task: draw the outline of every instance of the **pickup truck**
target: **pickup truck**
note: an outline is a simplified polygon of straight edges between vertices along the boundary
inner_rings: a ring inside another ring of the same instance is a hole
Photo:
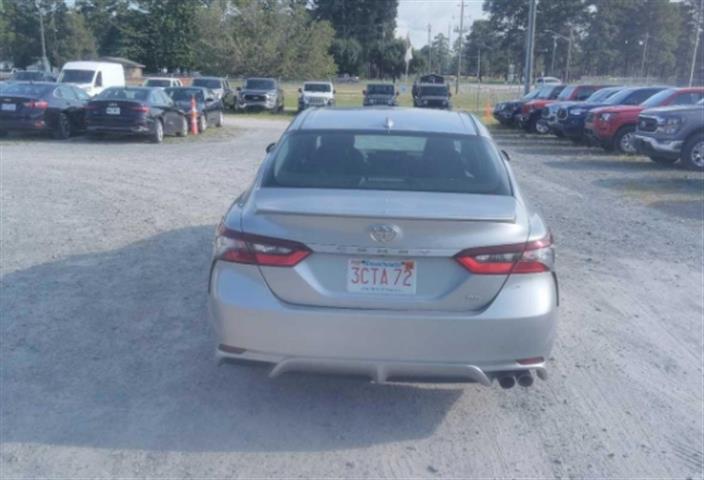
[[[671,164],[679,160],[687,169],[704,171],[704,99],[693,105],[680,105],[656,108],[643,111],[639,116],[634,140],[637,151],[648,156],[654,161],[660,163]]]
[[[545,107],[542,112],[542,120],[547,123],[550,132],[559,137],[568,137],[575,141],[575,143],[580,143],[581,131],[580,135],[572,136],[568,135],[566,130],[571,130],[570,125],[563,121],[568,118],[568,112],[573,111],[582,111],[595,106],[601,106],[603,102],[618,93],[624,87],[606,87],[596,91],[584,101],[567,101],[555,102]]]
[[[527,131],[542,134],[549,133],[549,129],[546,119],[542,118],[543,109],[552,103],[566,101],[584,101],[596,91],[604,87],[600,85],[567,85],[562,88],[559,94],[556,98],[544,99],[538,98],[523,105],[520,121],[521,126]]]
[[[536,98],[541,93],[541,88],[537,88],[518,99],[496,103],[493,110],[493,116],[501,125],[508,126],[513,125],[521,111],[522,105],[527,102]]]
[[[695,87],[691,88],[663,88],[657,93],[638,105],[619,105],[596,108],[590,112],[585,123],[585,133],[595,142],[599,144],[606,150],[616,149],[623,154],[636,154],[636,148],[634,138],[639,115],[642,111],[658,107],[673,105],[692,105],[704,97],[704,87]]]

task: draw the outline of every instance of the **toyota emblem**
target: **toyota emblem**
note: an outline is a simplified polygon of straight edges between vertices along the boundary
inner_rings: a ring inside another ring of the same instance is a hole
[[[371,238],[375,241],[381,243],[388,243],[395,239],[401,233],[400,228],[395,225],[387,224],[374,224],[376,225],[371,225],[368,229]]]

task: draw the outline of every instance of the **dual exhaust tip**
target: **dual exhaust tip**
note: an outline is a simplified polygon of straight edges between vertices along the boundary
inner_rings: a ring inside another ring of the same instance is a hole
[[[532,375],[530,371],[526,370],[527,371],[509,372],[498,376],[498,382],[500,386],[504,389],[509,389],[513,387],[516,383],[523,387],[529,387],[533,385],[534,380]]]

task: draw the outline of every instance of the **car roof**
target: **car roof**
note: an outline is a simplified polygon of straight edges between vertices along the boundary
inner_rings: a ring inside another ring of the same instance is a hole
[[[400,132],[422,132],[490,136],[485,128],[466,112],[457,112],[441,110],[397,107],[384,108],[363,107],[361,108],[309,109],[300,114],[294,119],[289,127],[290,131],[322,130],[383,131]],[[390,123],[392,127],[387,128]]]
[[[276,81],[276,79],[272,77],[247,77],[246,76],[245,81],[250,80],[267,80]]]

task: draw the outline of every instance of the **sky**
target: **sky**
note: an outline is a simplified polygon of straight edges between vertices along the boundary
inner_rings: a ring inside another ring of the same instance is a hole
[[[432,38],[438,33],[448,34],[448,25],[452,27],[451,40],[453,44],[457,36],[460,17],[460,0],[399,0],[396,32],[398,37],[406,38],[408,33],[413,47],[418,49],[427,44],[428,33],[427,29],[429,22],[431,25],[431,32]],[[465,14],[464,29],[467,30],[473,20],[479,18],[486,18],[482,11],[483,0],[465,0]]]

